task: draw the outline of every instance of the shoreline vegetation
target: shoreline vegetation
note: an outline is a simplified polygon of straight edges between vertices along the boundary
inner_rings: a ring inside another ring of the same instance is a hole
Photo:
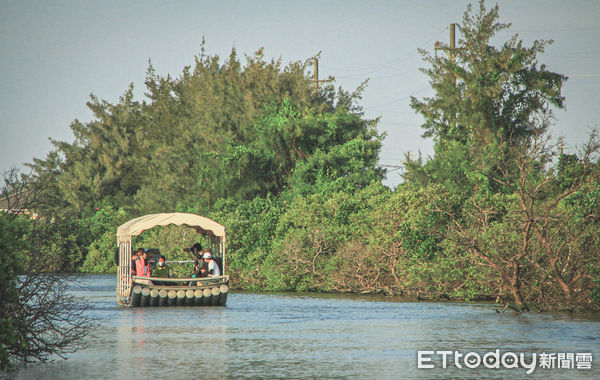
[[[19,273],[109,273],[114,270],[115,230],[120,224],[136,216],[161,212],[188,212],[204,215],[227,226],[227,273],[234,288],[247,290],[393,294],[432,299],[475,300],[484,296],[518,311],[600,310],[600,138],[594,129],[576,154],[564,154],[562,141],[549,135],[554,110],[564,109],[563,87],[567,77],[540,63],[548,41],[535,41],[528,47],[516,35],[498,46],[491,43],[496,33],[511,26],[500,22],[498,5],[487,10],[483,1],[466,11],[457,31],[459,49],[446,54],[421,51],[434,96],[409,100],[413,109],[424,117],[424,137],[434,140],[434,156],[407,155],[403,163],[403,182],[392,190],[382,184],[386,171],[377,164],[384,135],[377,131],[378,119],[366,119],[359,102],[367,81],[351,92],[327,83],[315,89],[310,70],[312,59],[284,64],[280,60],[266,59],[261,48],[241,61],[235,48],[225,59],[207,54],[205,41],[194,63],[176,77],[158,75],[150,62],[146,75],[144,100],[134,99],[132,84],[115,104],[91,96],[87,105],[94,115],[90,122],[72,121],[73,142],[53,141],[54,149],[44,158],[34,158],[28,173],[8,172],[2,190],[7,212],[0,213],[1,260],[11,268],[2,277],[2,298],[17,305]],[[174,227],[147,231],[134,242],[134,246],[159,248],[169,261],[190,259],[183,250],[199,240],[195,233]],[[3,310],[2,324],[15,319],[16,308]],[[17,214],[28,209],[38,217]]]

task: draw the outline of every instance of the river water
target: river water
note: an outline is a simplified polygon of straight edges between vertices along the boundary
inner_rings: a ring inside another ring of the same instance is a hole
[[[387,379],[410,378],[600,378],[600,317],[584,315],[496,312],[493,305],[484,303],[416,302],[387,297],[308,294],[256,293],[232,292],[224,307],[120,308],[115,303],[115,275],[105,276],[90,276],[73,292],[92,303],[91,315],[98,320],[98,327],[88,339],[89,347],[68,356],[68,360],[57,359],[51,363],[32,365],[9,376],[16,379],[112,379],[171,378],[175,379],[260,378],[376,378]],[[556,359],[554,369],[540,368],[542,353],[565,354],[562,366],[586,366],[585,361],[592,355],[591,369],[559,368]],[[510,353],[523,354],[527,366],[536,354],[536,368],[528,375],[528,367],[512,368]],[[438,351],[451,350],[452,354],[421,353],[421,363],[435,368],[418,368],[419,351]],[[486,368],[482,361],[477,367],[477,357],[483,358],[488,354],[485,364],[493,367],[497,355],[499,368]],[[458,358],[459,367],[454,362],[459,355],[469,355],[470,369]]]

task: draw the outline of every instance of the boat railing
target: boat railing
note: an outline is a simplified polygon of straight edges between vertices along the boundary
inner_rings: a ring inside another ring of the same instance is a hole
[[[195,278],[170,278],[152,277],[136,276],[132,276],[133,281],[139,280],[144,281],[142,283],[146,281],[154,281],[164,283],[168,283],[179,284],[187,286],[191,282],[197,283],[199,282],[202,284],[199,286],[207,286],[215,284],[218,284],[229,281],[229,275],[224,275],[222,276],[215,276]]]

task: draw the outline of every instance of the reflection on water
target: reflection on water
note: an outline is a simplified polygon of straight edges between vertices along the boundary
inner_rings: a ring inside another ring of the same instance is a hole
[[[391,298],[366,296],[230,293],[227,307],[122,308],[116,306],[114,276],[89,276],[83,286],[74,290],[76,295],[90,301],[93,307],[90,314],[99,320],[99,327],[88,339],[89,347],[69,356],[69,360],[31,366],[11,375],[17,379],[149,378],[324,378],[522,378],[527,376],[524,369],[449,368],[417,369],[417,350],[437,350],[490,352],[496,349],[520,353],[565,352],[592,352],[594,361],[600,361],[600,323],[596,317],[561,314],[534,314],[496,313],[490,304],[411,302]],[[594,362],[591,370],[557,370],[537,369],[530,378],[600,378],[600,362]]]

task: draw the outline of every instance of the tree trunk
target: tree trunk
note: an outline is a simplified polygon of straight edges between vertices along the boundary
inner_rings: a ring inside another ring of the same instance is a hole
[[[520,293],[520,267],[518,262],[512,261],[512,272],[510,280],[511,290],[515,303],[523,310],[527,310],[528,309]]]
[[[567,302],[570,307],[573,296],[573,291],[571,286],[569,286],[561,274],[556,265],[557,257],[549,255],[550,266],[553,274],[554,278],[558,283],[565,296]]]

